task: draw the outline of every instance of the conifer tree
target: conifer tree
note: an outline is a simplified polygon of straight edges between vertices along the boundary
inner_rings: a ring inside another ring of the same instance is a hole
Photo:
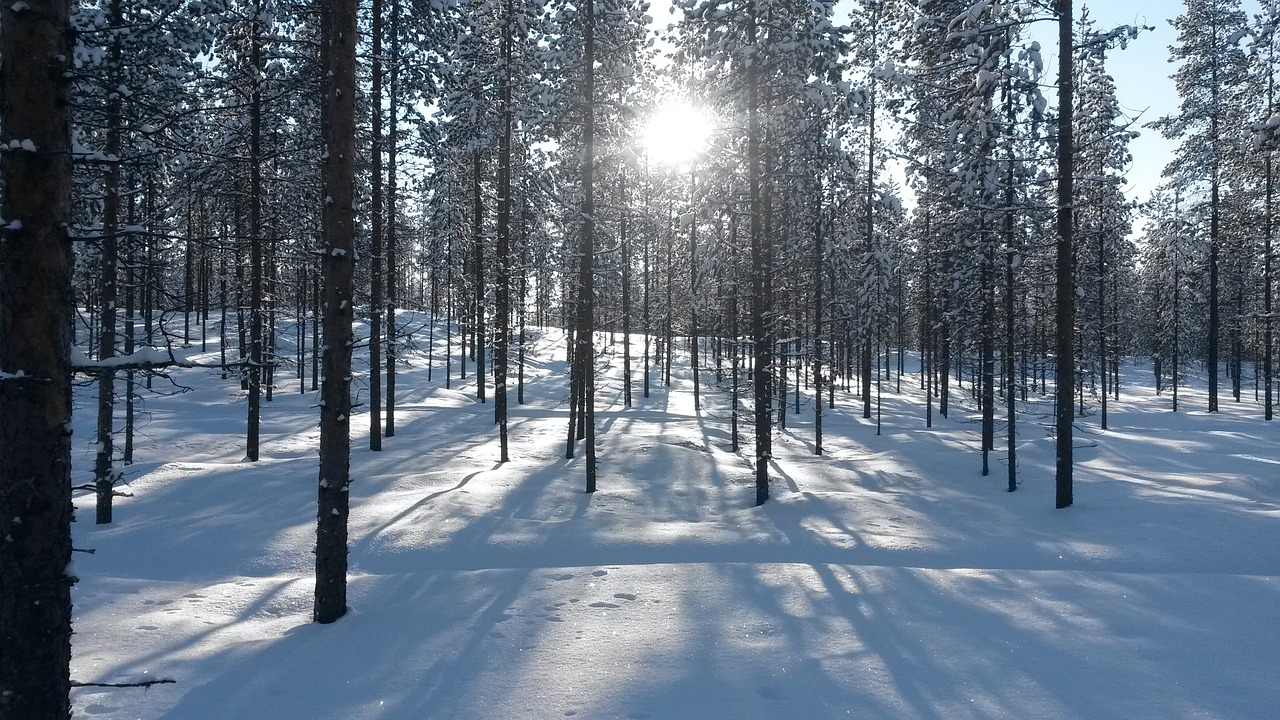
[[[70,718],[71,586],[75,581],[71,565],[71,383],[72,251],[68,230],[71,219],[71,151],[67,73],[72,55],[67,0],[30,0],[0,9],[0,120],[7,142],[0,155],[0,413],[0,617],[0,719]]]
[[[1217,412],[1221,329],[1221,305],[1220,272],[1222,260],[1222,194],[1233,135],[1229,119],[1233,91],[1246,77],[1245,57],[1239,43],[1245,34],[1247,20],[1238,0],[1184,0],[1185,12],[1172,22],[1178,33],[1177,44],[1170,47],[1171,60],[1181,62],[1173,77],[1182,100],[1179,114],[1161,119],[1154,125],[1168,137],[1182,141],[1179,155],[1166,171],[1166,176],[1177,172],[1197,180],[1197,190],[1206,196],[1209,210],[1208,237],[1208,303],[1209,315],[1207,331],[1208,411]]]

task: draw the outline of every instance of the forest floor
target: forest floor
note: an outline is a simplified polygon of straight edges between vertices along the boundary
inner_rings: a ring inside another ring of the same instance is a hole
[[[1075,506],[1054,510],[1051,398],[1020,404],[1019,491],[1008,493],[1002,421],[989,477],[980,475],[979,426],[968,400],[927,429],[917,375],[880,386],[881,431],[844,392],[824,417],[824,456],[814,456],[811,399],[776,437],[771,501],[755,508],[750,436],[744,423],[743,452],[730,452],[727,393],[704,371],[700,407],[695,407],[687,356],[678,355],[669,389],[653,374],[651,397],[642,398],[637,361],[634,408],[623,408],[618,357],[609,362],[598,396],[599,491],[585,495],[583,459],[565,460],[567,410],[563,336],[551,330],[534,341],[523,406],[511,395],[511,461],[500,466],[492,403],[477,403],[473,375],[446,388],[439,353],[429,382],[425,338],[399,374],[396,433],[378,453],[367,450],[368,414],[353,416],[349,613],[332,626],[311,623],[318,434],[316,396],[283,373],[263,414],[261,460],[244,461],[245,400],[237,382],[210,370],[175,370],[181,394],[143,393],[136,452],[111,526],[93,525],[92,497],[78,497],[77,553],[72,676],[78,682],[176,681],[147,689],[79,688],[72,694],[77,718],[194,720],[613,718],[1224,718],[1274,718],[1280,692],[1280,425],[1262,423],[1257,403],[1223,400],[1221,413],[1207,414],[1202,386],[1185,388],[1179,414],[1150,390],[1150,372],[1129,365],[1121,401],[1110,404],[1110,430],[1099,431],[1096,411],[1077,423]],[[86,482],[92,468],[94,391],[86,386],[76,398],[75,482]],[[154,390],[171,393],[175,385],[157,378]]]

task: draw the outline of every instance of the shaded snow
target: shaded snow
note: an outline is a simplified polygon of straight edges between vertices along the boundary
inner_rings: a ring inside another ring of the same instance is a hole
[[[512,405],[512,462],[499,467],[491,404],[476,404],[471,379],[445,390],[439,360],[430,384],[420,355],[400,376],[397,433],[372,454],[362,434],[353,441],[350,613],[330,627],[310,623],[317,464],[316,397],[282,374],[273,403],[264,404],[262,461],[243,463],[244,402],[235,383],[205,369],[173,372],[196,392],[145,399],[148,416],[114,526],[96,527],[83,497],[75,544],[98,552],[77,557],[73,678],[112,683],[164,677],[178,681],[146,690],[80,688],[74,695],[77,716],[114,719],[289,718],[341,719],[444,718],[1265,718],[1280,700],[1280,631],[1273,620],[1280,601],[1280,439],[1252,404],[1223,403],[1223,413],[1170,413],[1134,370],[1103,434],[1093,416],[1080,420],[1075,508],[1052,510],[1052,440],[1037,422],[1050,418],[1051,405],[1034,397],[1022,408],[1019,492],[1006,493],[1002,447],[990,478],[979,476],[978,426],[962,407],[924,430],[922,397],[910,374],[900,395],[883,388],[883,435],[841,393],[838,410],[824,418],[826,456],[812,456],[812,405],[775,439],[773,501],[755,509],[752,470],[742,453],[729,453],[727,408],[708,371],[702,410],[694,410],[687,364],[677,367],[669,392],[655,377],[653,395],[624,411],[615,361],[599,393],[600,491],[584,495],[581,459],[565,460],[564,338],[552,332],[537,340],[526,405]],[[77,399],[78,468],[88,468],[92,394]],[[1202,395],[1189,388],[1182,400],[1199,409]]]

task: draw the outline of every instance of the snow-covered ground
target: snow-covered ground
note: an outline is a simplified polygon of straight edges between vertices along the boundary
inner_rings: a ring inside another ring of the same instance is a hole
[[[83,682],[177,681],[144,689],[80,688],[72,695],[77,717],[148,720],[626,718],[1272,718],[1280,698],[1280,425],[1262,423],[1257,405],[1223,400],[1221,414],[1206,414],[1203,391],[1184,390],[1185,412],[1173,414],[1136,367],[1103,433],[1092,416],[1079,421],[1075,507],[1053,510],[1052,441],[1042,425],[1050,406],[1035,402],[1022,406],[1018,492],[1007,493],[1002,436],[989,478],[979,475],[978,424],[960,408],[927,430],[915,376],[882,389],[882,434],[843,394],[826,418],[825,456],[812,456],[812,406],[806,403],[775,441],[773,500],[756,509],[749,453],[730,453],[725,397],[706,372],[702,409],[695,410],[687,362],[677,366],[670,390],[655,380],[652,395],[622,409],[618,360],[610,364],[599,398],[599,492],[583,494],[583,459],[565,460],[566,415],[563,338],[553,330],[538,337],[524,406],[512,405],[511,462],[500,466],[491,404],[477,404],[471,378],[446,390],[439,361],[429,384],[423,355],[400,373],[397,433],[377,454],[366,449],[367,415],[353,417],[350,612],[333,626],[310,623],[316,481],[317,399],[282,372],[273,402],[264,405],[262,460],[243,461],[244,400],[237,385],[208,370],[176,370],[174,379],[192,391],[145,399],[137,453],[112,526],[94,526],[91,497],[81,498],[75,545],[97,552],[77,555],[73,679]],[[92,465],[92,393],[86,388],[76,405],[77,482]]]

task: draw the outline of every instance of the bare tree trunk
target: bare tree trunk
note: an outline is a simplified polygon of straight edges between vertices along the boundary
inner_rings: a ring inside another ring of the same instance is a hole
[[[67,83],[71,53],[68,0],[28,0],[26,11],[6,11],[0,32],[0,122],[7,137],[20,138],[23,146],[0,154],[1,215],[7,220],[0,228],[0,538],[4,539],[0,571],[0,719],[69,718],[71,611],[71,522],[70,435],[71,403],[70,358],[73,311],[71,276],[73,264],[69,237],[71,176]]]
[[[630,254],[628,232],[629,214],[626,175],[625,168],[620,170],[619,187],[619,200],[622,205],[619,230],[621,259],[621,289],[623,348],[623,380],[624,406],[629,408],[633,406],[631,345],[630,339],[632,330],[631,319],[632,315]]]
[[[383,71],[382,66],[383,0],[371,0],[371,54],[370,131],[371,137],[370,160],[370,209],[371,253],[369,320],[370,324],[369,345],[369,449],[376,452],[382,450],[382,386],[381,373],[383,281],[383,243],[384,227],[382,135],[382,99]]]
[[[249,164],[250,178],[249,201],[250,285],[249,329],[249,353],[247,365],[248,397],[248,412],[246,446],[248,460],[255,461],[259,459],[261,406],[261,389],[263,373],[263,248],[261,163],[262,159],[261,144],[262,100],[261,80],[263,76],[262,37],[264,30],[259,24],[260,13],[256,12],[251,27],[251,68],[253,85],[250,102],[250,133]],[[257,4],[261,10],[261,0]]]
[[[1006,211],[1004,220],[1006,241],[1005,258],[1005,342],[1004,351],[1005,395],[1008,429],[1007,433],[1008,445],[1007,492],[1015,492],[1017,488],[1017,391],[1015,375],[1015,349],[1016,311],[1015,294],[1016,233],[1014,215],[1015,194],[1013,164],[1015,159],[1013,146],[1010,142],[1007,157],[1008,167],[1005,194]],[[1012,95],[1008,94],[1008,106],[1012,115]]]
[[[823,206],[824,198],[823,185],[820,180],[816,197],[814,217],[815,228],[814,239],[814,322],[812,372],[814,380],[814,455],[823,455],[823,426],[822,400],[823,390],[822,337],[823,325],[824,242],[823,227]]]
[[[384,435],[389,438],[395,436],[396,370],[397,341],[398,265],[398,184],[397,177],[400,43],[399,28],[399,0],[390,0],[390,24],[392,35],[389,111],[389,132],[387,138],[387,193],[386,216],[386,312],[385,331],[386,335],[385,372],[386,382]],[[434,314],[432,320],[434,328]]]
[[[870,263],[874,249],[875,225],[875,200],[874,189],[876,154],[875,91],[875,83],[871,82],[867,108],[868,148],[867,155],[865,225],[865,245],[866,261]],[[863,408],[863,418],[869,419],[872,415],[872,371],[873,323],[870,317],[871,313],[870,298],[865,298],[862,310],[869,316],[863,318],[864,327],[862,337],[861,368],[861,385]],[[867,289],[863,288],[859,291],[867,296]]]
[[[698,213],[695,205],[691,210],[689,243],[690,273],[690,304],[691,322],[689,348],[695,413],[701,409],[700,398],[700,389],[698,340],[698,270],[697,239]],[[691,204],[696,202],[696,173],[691,172],[690,185]]]
[[[1073,192],[1074,156],[1073,127],[1074,113],[1072,0],[1059,0],[1059,86],[1057,220],[1058,236],[1056,246],[1056,457],[1055,469],[1056,508],[1066,508],[1073,504],[1073,411],[1072,394],[1075,376],[1074,359],[1074,336],[1075,310],[1074,306],[1073,227],[1074,198]]]
[[[584,438],[586,446],[585,470],[586,476],[585,491],[590,494],[596,490],[596,464],[594,408],[594,237],[595,228],[594,175],[595,149],[595,13],[594,0],[586,0],[584,33],[583,130],[584,149],[581,169],[582,201],[581,251],[577,299],[578,315],[574,361],[582,408],[580,420],[585,429]]]
[[[321,393],[321,423],[314,619],[320,623],[331,623],[346,613],[347,529],[350,476],[350,385],[352,336],[355,214],[354,207],[356,24],[357,0],[330,0],[322,37],[328,81],[327,101],[330,111],[327,138],[328,151],[324,166],[325,201],[323,220],[325,243],[323,250],[324,286],[324,376]]]
[[[473,248],[474,312],[471,349],[476,362],[475,372],[476,376],[477,397],[482,404],[486,400],[485,383],[485,348],[486,344],[484,252],[482,174],[483,166],[480,150],[474,150],[472,154],[473,222]]]
[[[763,213],[761,153],[760,90],[759,70],[755,62],[747,66],[747,158],[750,201],[750,240],[752,271],[752,327],[754,364],[753,373],[755,416],[755,467],[756,506],[764,504],[770,496],[768,466],[771,459],[771,436],[772,426],[770,413],[772,364],[771,359],[772,341],[768,331],[768,303],[769,271]],[[747,44],[755,47],[757,40],[757,6],[751,1],[747,11]]]
[[[496,271],[496,310],[493,359],[495,422],[499,426],[500,452],[499,462],[505,463],[509,460],[507,383],[510,329],[511,241],[512,207],[511,184],[514,123],[511,86],[514,80],[511,67],[513,52],[513,0],[505,0],[501,47],[503,67],[503,79],[499,94],[503,126],[499,141],[497,244]]]
[[[110,158],[116,158],[108,164],[103,193],[103,214],[99,276],[99,299],[101,310],[98,343],[99,361],[105,361],[115,356],[117,311],[118,240],[120,213],[121,168],[119,161],[123,120],[120,93],[112,93],[107,102],[106,154]],[[98,373],[98,385],[95,466],[96,524],[112,523],[114,487],[117,477],[114,467],[114,439],[113,435],[115,372],[107,367]],[[111,44],[109,65],[113,77],[118,80],[121,74],[122,54],[119,37],[115,36]],[[121,0],[113,0],[110,7],[110,25],[116,28],[124,24]],[[190,310],[190,294],[185,305]]]
[[[135,350],[136,314],[138,278],[137,273],[138,259],[135,233],[131,230],[126,233],[125,258],[125,311],[123,339],[125,356],[130,356]],[[135,419],[136,369],[128,368],[126,372],[124,443],[122,454],[122,463],[127,466],[133,462]],[[130,227],[136,226],[138,222],[135,213],[135,196],[131,194],[127,222]],[[204,334],[202,325],[200,333],[203,340]]]
[[[1269,152],[1266,158],[1265,232],[1263,253],[1264,259],[1264,328],[1263,337],[1264,419],[1270,422],[1273,418],[1272,362],[1273,358],[1273,330],[1272,299],[1273,289],[1272,266],[1272,249],[1274,185],[1272,156]]]
[[[983,258],[982,283],[983,306],[982,313],[981,362],[981,387],[980,398],[982,417],[982,432],[983,476],[989,475],[989,453],[994,450],[994,393],[995,371],[994,351],[995,309],[994,250],[990,241],[984,240],[986,247]]]

